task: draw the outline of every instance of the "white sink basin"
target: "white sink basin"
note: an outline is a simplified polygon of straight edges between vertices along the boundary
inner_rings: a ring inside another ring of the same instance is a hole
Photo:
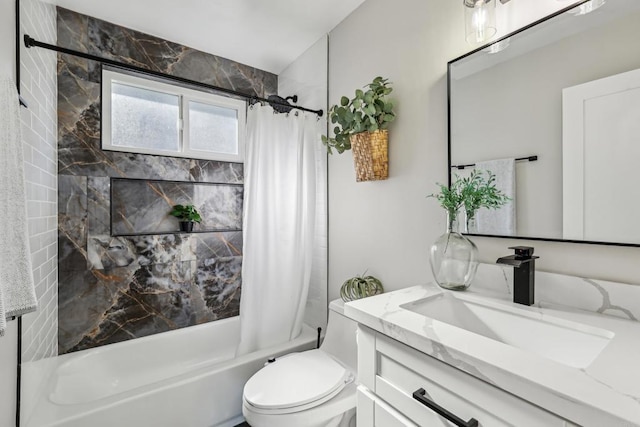
[[[444,323],[457,327],[538,355],[574,368],[585,368],[590,365],[614,337],[614,333],[606,330],[546,315],[542,313],[522,309],[463,294],[445,293],[440,294],[401,305],[405,309]]]

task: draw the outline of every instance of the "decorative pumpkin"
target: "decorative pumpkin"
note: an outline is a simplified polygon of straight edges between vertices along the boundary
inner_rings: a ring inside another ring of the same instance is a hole
[[[380,280],[372,276],[356,276],[345,281],[340,290],[340,297],[346,302],[371,296],[383,293],[384,289]]]

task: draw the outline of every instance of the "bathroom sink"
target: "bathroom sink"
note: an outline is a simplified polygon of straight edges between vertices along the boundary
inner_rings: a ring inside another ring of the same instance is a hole
[[[435,320],[544,357],[574,368],[585,368],[591,364],[608,344],[615,334],[606,330],[550,316],[540,312],[494,302],[483,298],[448,292],[440,294],[401,305],[402,308]]]

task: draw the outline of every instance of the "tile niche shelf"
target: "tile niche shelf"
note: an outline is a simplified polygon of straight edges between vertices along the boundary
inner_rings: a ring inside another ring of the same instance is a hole
[[[202,216],[202,221],[192,233],[201,233],[241,231],[242,223],[243,184],[238,184],[151,180],[111,178],[111,236],[132,236],[170,234],[190,234],[179,230],[177,219],[168,214],[174,204],[193,204]]]

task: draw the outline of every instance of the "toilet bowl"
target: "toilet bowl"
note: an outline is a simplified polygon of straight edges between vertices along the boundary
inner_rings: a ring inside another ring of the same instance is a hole
[[[356,385],[356,323],[344,316],[344,304],[342,300],[334,300],[329,306],[329,318],[325,338],[319,349],[285,355],[268,364],[249,379],[245,385],[243,395],[243,414],[247,422],[253,427],[355,427]]]

